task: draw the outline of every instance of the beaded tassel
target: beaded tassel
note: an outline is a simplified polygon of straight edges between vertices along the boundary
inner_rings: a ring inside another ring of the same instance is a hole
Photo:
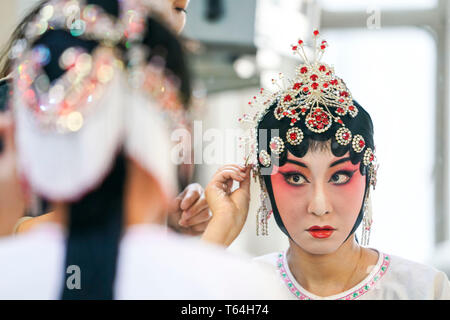
[[[262,180],[262,176],[260,174],[259,177],[259,181],[261,186],[260,201],[261,205],[257,212],[256,217],[257,221],[256,222],[256,232],[257,236],[261,235],[263,236],[267,236],[268,234],[268,222],[267,222],[270,215],[267,204],[268,202],[268,196],[267,191]],[[261,228],[261,233],[260,231]]]
[[[370,191],[368,191],[368,193],[364,202],[364,211],[362,236],[361,244],[364,246],[368,246],[369,245],[371,229],[371,226],[373,222],[372,217],[372,210],[370,202]]]

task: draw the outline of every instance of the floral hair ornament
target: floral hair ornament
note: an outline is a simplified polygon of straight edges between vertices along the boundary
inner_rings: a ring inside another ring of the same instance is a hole
[[[272,79],[272,83],[275,87],[275,92],[269,92],[262,87],[259,92],[248,104],[256,111],[251,115],[246,113],[238,120],[249,125],[246,137],[241,138],[242,144],[246,149],[246,165],[251,165],[254,177],[260,177],[261,193],[268,193],[261,177],[261,170],[269,167],[273,164],[272,160],[286,150],[287,145],[295,146],[300,144],[304,139],[306,134],[305,129],[316,134],[326,133],[335,124],[339,127],[334,134],[335,141],[341,146],[348,146],[357,154],[361,154],[363,158],[363,165],[369,167],[370,183],[374,188],[376,181],[376,160],[373,149],[366,148],[366,143],[362,135],[357,132],[353,132],[344,124],[345,116],[349,120],[354,119],[358,114],[358,109],[354,104],[352,95],[343,80],[335,75],[334,68],[321,61],[328,44],[325,40],[319,41],[319,31],[315,30],[312,35],[313,49],[313,56],[310,60],[305,52],[303,39],[291,47],[292,51],[302,59],[302,63],[296,69],[296,73],[293,79],[287,81],[280,72],[278,80]],[[273,136],[266,149],[258,144],[258,128],[261,121],[268,112],[273,112],[276,120],[283,121],[288,120],[291,127],[284,137],[278,136]],[[257,213],[263,216],[258,221],[264,220],[264,216],[269,216],[268,209],[260,209]],[[266,207],[267,194],[262,196],[264,203],[261,208]],[[370,229],[367,220],[366,227]]]

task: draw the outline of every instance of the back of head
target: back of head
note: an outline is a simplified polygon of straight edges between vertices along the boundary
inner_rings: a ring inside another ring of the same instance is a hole
[[[81,0],[77,1],[50,1],[34,13],[24,30],[26,45],[17,58],[13,86],[19,168],[32,189],[42,197],[55,202],[68,204],[69,218],[65,268],[75,265],[81,268],[83,275],[80,290],[71,290],[62,282],[62,297],[68,299],[110,299],[114,297],[114,283],[119,245],[124,223],[124,188],[127,176],[127,159],[131,158],[151,176],[166,197],[172,196],[176,185],[176,170],[170,159],[169,131],[183,118],[184,105],[189,99],[189,83],[181,45],[173,34],[151,14],[149,9],[138,6],[132,1]]]

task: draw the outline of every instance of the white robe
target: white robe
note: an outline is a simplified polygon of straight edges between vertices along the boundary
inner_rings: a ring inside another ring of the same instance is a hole
[[[286,292],[290,293],[290,299],[311,300],[318,300],[322,299],[333,300],[352,300],[356,299],[377,300],[395,300],[399,299],[414,300],[443,299],[450,299],[450,283],[446,274],[431,267],[404,259],[399,257],[386,254],[380,252],[377,263],[363,280],[352,288],[342,293],[326,297],[321,297],[309,292],[298,283],[292,274],[287,263],[285,251],[268,254],[254,259],[255,261],[270,265],[279,277],[279,281],[284,285]]]
[[[286,293],[271,270],[247,259],[231,255],[222,248],[202,243],[198,240],[169,233],[163,228],[155,226],[141,225],[128,228],[120,244],[115,285],[115,299],[287,299]],[[0,299],[60,299],[65,273],[64,267],[65,257],[65,235],[60,226],[51,223],[39,226],[27,233],[13,238],[0,238]]]

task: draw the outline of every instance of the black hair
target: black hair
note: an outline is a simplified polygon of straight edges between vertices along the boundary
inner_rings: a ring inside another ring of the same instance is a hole
[[[296,145],[292,145],[289,143],[285,143],[285,149],[280,155],[276,156],[272,155],[272,159],[276,159],[281,167],[286,163],[288,151],[298,158],[304,157],[308,150],[319,148],[323,147],[324,143],[330,141],[331,151],[334,155],[338,157],[342,156],[348,152],[350,153],[351,162],[354,164],[361,162],[360,170],[362,175],[366,174],[366,168],[361,161],[365,152],[359,153],[353,150],[351,143],[345,146],[340,145],[337,141],[335,135],[337,130],[343,126],[335,121],[328,130],[322,133],[316,133],[308,129],[304,121],[297,121],[294,127],[298,127],[304,133],[304,138],[300,144]],[[341,118],[346,127],[351,131],[353,136],[357,134],[363,136],[366,148],[375,149],[373,137],[373,124],[370,116],[367,112],[357,101],[353,100],[353,104],[358,109],[358,113],[354,119],[349,114]],[[267,133],[267,144],[258,147],[263,148],[271,155],[271,150],[267,146],[272,137],[272,130],[276,129],[283,140],[288,130],[292,128],[290,118],[277,119],[274,114],[278,101],[275,101],[271,106],[263,117],[258,126],[258,131],[262,129]]]
[[[123,229],[123,214],[124,188],[126,176],[126,158],[122,152],[116,158],[112,169],[99,188],[91,192],[75,203],[70,204],[69,209],[68,233],[65,263],[65,277],[63,285],[62,298],[73,300],[114,299],[114,284],[121,233]],[[67,283],[72,275],[69,271],[70,266],[77,266],[81,272],[80,283],[80,288],[73,288]]]
[[[274,196],[270,173],[271,173],[274,162],[280,167],[286,163],[289,152],[295,156],[301,158],[305,156],[308,151],[320,148],[330,148],[332,153],[338,158],[349,152],[352,164],[360,163],[360,172],[365,178],[366,183],[364,197],[365,198],[370,186],[370,177],[368,173],[368,166],[363,163],[364,152],[356,152],[352,147],[351,143],[345,146],[338,143],[335,135],[338,129],[343,126],[335,121],[326,132],[319,133],[313,132],[307,128],[304,120],[295,122],[294,126],[300,129],[305,136],[299,145],[293,145],[287,142],[285,138],[288,130],[292,128],[290,118],[283,118],[279,120],[275,117],[275,111],[278,105],[278,97],[271,105],[263,116],[258,125],[257,140],[258,138],[258,155],[261,150],[265,150],[270,155],[272,165],[262,177],[267,189],[275,219],[280,229],[291,239],[279,213]],[[364,138],[365,144],[365,148],[375,149],[373,137],[374,133],[372,120],[369,114],[357,101],[353,100],[353,104],[358,110],[356,117],[352,118],[349,114],[341,117],[345,127],[349,129],[354,137],[357,133]],[[283,152],[278,155],[273,154],[268,146],[273,134],[283,139],[285,148]],[[362,203],[360,211],[353,227],[346,240],[355,232],[362,220],[364,213],[364,203]],[[325,108],[325,106],[319,104],[319,107]],[[262,162],[259,167],[263,168]]]
[[[178,86],[180,100],[185,107],[188,107],[191,97],[191,89],[190,72],[188,68],[183,47],[180,41],[173,41],[173,39],[177,37],[172,31],[167,28],[163,27],[158,17],[147,18],[146,25],[146,29],[142,43],[149,48],[149,53],[147,60],[150,62],[154,57],[158,56],[163,58],[165,62],[165,70],[166,76],[174,82],[179,82],[174,84]]]

